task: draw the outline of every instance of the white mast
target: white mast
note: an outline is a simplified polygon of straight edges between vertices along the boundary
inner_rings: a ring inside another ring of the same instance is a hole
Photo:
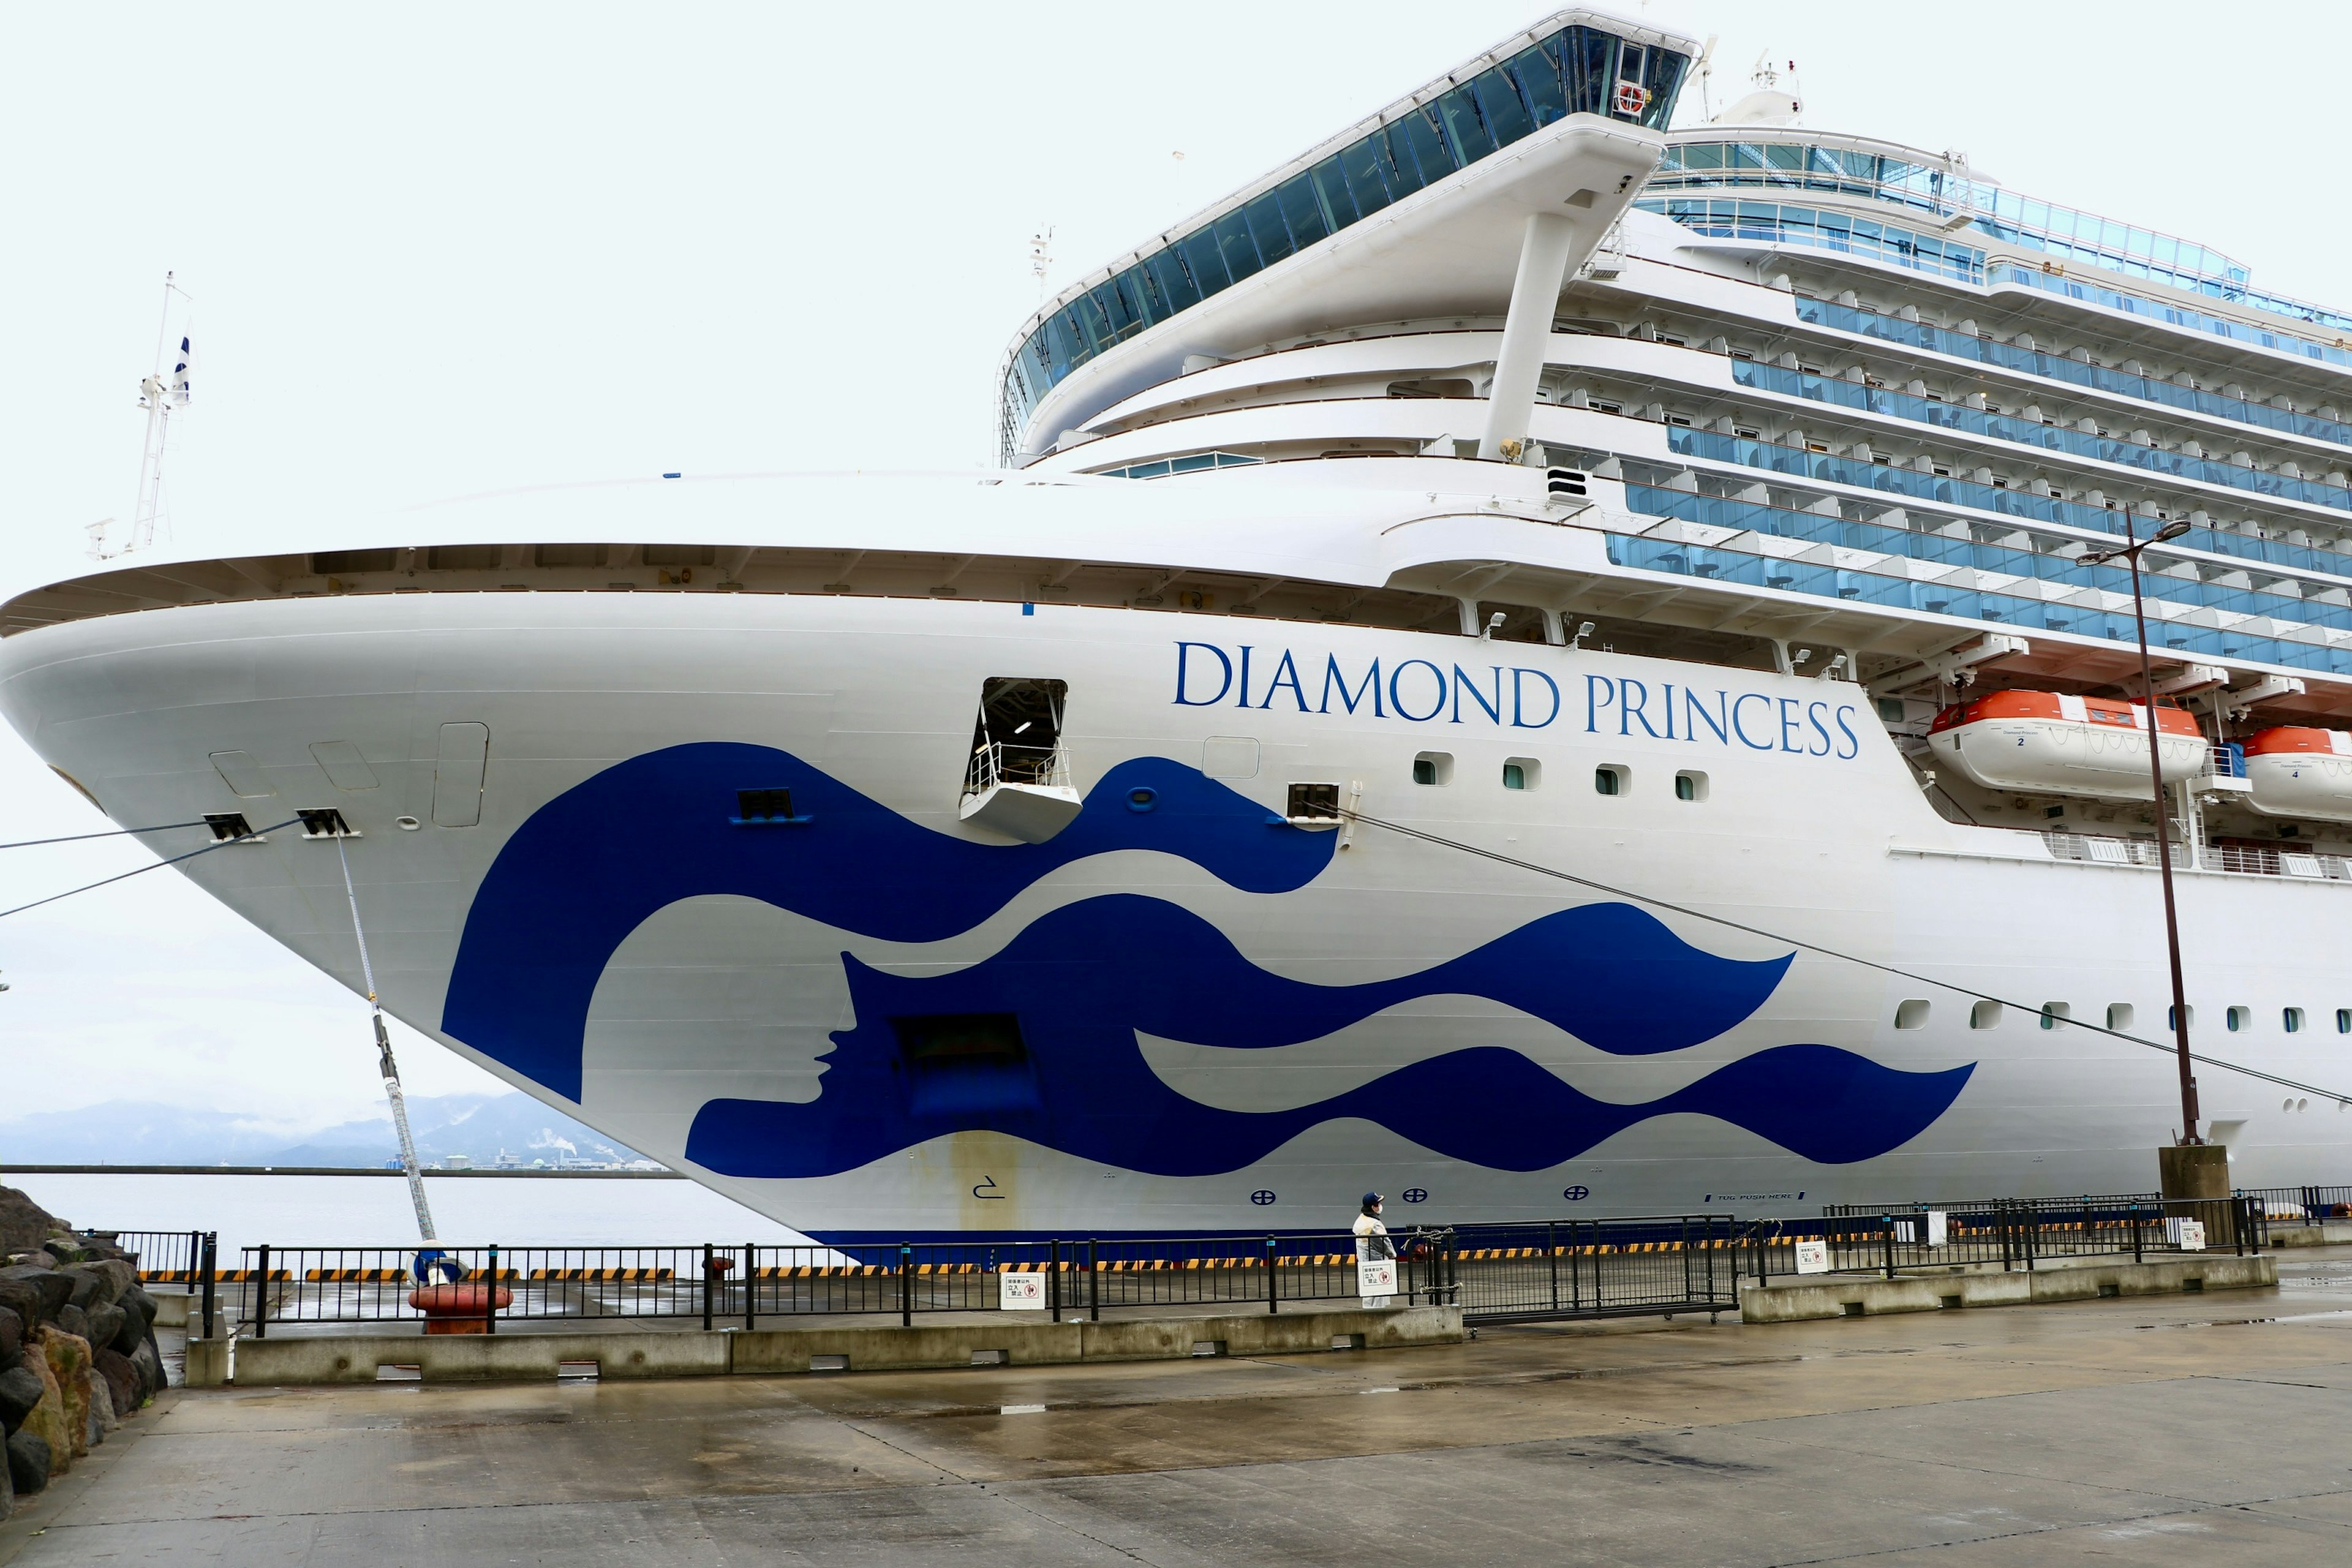
[[[163,507],[163,468],[171,413],[186,406],[190,399],[191,353],[189,337],[184,329],[167,374],[165,355],[171,342],[169,321],[173,294],[190,299],[175,283],[173,272],[167,271],[152,373],[142,382],[140,406],[148,414],[139,483],[129,540],[119,549],[109,549],[106,535],[111,518],[90,526],[92,556],[101,560],[151,547]]]

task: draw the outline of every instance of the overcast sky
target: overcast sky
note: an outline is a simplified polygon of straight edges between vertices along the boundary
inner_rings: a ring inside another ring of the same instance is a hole
[[[989,454],[992,374],[1010,331],[1036,301],[1025,240],[1051,224],[1055,286],[1538,16],[1534,5],[1484,0],[1129,7],[997,2],[987,5],[31,6],[0,9],[0,595],[82,570],[86,523],[131,515],[162,274],[172,268],[194,300],[197,400],[173,431],[168,489],[176,547],[199,550],[228,526],[261,521],[331,546],[404,507],[485,489],[664,471],[974,466]],[[2339,158],[2347,7],[2329,5],[1662,3],[1619,7],[1718,43],[1714,101],[1736,99],[1759,53],[1796,62],[1813,126],[1955,149],[2012,188],[2218,246],[2273,289],[2352,306]],[[362,1005],[165,870],[0,924],[0,1114],[122,1098],[218,1106],[290,1124],[362,1114],[380,1100]],[[107,826],[9,733],[0,731],[0,841]],[[142,851],[108,842],[0,855],[0,908],[142,863]],[[482,1074],[412,1035],[403,1066],[420,1092],[496,1087]]]

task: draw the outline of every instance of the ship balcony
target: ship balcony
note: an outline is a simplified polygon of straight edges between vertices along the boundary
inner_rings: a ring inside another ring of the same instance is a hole
[[[1066,744],[1027,746],[991,741],[976,748],[969,766],[960,807],[961,819],[1027,842],[1045,843],[1076,817],[1083,802],[1072,781]]]

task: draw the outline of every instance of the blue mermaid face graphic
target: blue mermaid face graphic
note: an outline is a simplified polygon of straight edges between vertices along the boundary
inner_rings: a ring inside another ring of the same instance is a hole
[[[1904,1072],[1825,1044],[1783,1044],[1753,1051],[1654,1101],[1625,1105],[1589,1097],[1512,1048],[1476,1046],[1425,1058],[1316,1103],[1265,1112],[1216,1109],[1180,1095],[1150,1068],[1138,1035],[1243,1053],[1313,1041],[1416,997],[1481,996],[1538,1018],[1607,1054],[1635,1058],[1682,1051],[1717,1037],[1754,1015],[1781,982],[1790,957],[1743,963],[1694,948],[1641,909],[1609,901],[1558,910],[1420,973],[1359,985],[1292,981],[1255,965],[1210,921],[1163,899],[1124,893],[1084,899],[1037,917],[992,956],[953,972],[899,976],[841,954],[856,1022],[836,1034],[813,1102],[711,1100],[694,1117],[686,1156],[725,1176],[810,1178],[838,1174],[947,1133],[984,1129],[1142,1173],[1203,1176],[1246,1167],[1307,1129],[1339,1117],[1369,1120],[1444,1156],[1495,1169],[1526,1171],[1559,1164],[1644,1119],[1677,1112],[1714,1116],[1824,1164],[1872,1159],[1917,1136],[1953,1103],[1973,1069]],[[1196,770],[1160,758],[1133,759],[1104,775],[1070,826],[1044,845],[982,846],[925,829],[785,752],[712,742],[652,752],[606,770],[542,806],[502,849],[470,908],[444,1013],[444,1032],[577,1100],[590,1002],[607,963],[634,929],[667,904],[712,893],[748,896],[860,936],[919,944],[966,932],[1057,867],[1115,849],[1153,849],[1183,858],[1243,892],[1275,895],[1306,887],[1331,860],[1335,837],[1293,826]],[[786,827],[737,825],[738,790],[789,787],[799,819]],[[660,825],[660,854],[614,824]]]

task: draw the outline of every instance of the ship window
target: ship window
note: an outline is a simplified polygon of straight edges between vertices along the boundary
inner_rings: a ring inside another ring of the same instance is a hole
[[[1615,796],[1627,794],[1630,784],[1629,771],[1621,766],[1604,765],[1595,769],[1594,784],[1597,793],[1603,795]]]
[[[1977,1030],[1991,1029],[2000,1026],[2004,1010],[2000,1003],[1989,1000],[1979,1000],[1972,1004],[1969,1026]]]
[[[1883,722],[1903,722],[1906,711],[1902,699],[1882,698],[1877,700],[1877,712]]]
[[[1412,777],[1416,784],[1441,786],[1451,784],[1454,759],[1448,753],[1423,752],[1415,757],[1412,766]]]
[[[1925,999],[1905,1000],[1899,1004],[1895,1015],[1895,1028],[1914,1031],[1925,1027],[1930,1016],[1931,1003]]]
[[[1291,784],[1287,791],[1286,816],[1293,821],[1336,821],[1339,817],[1339,786],[1335,784]]]
[[[1537,787],[1540,779],[1540,763],[1533,759],[1524,758],[1506,759],[1502,770],[1502,782],[1506,790],[1528,790]]]
[[[2243,1006],[2233,1005],[2227,1008],[2225,1015],[2226,1028],[2231,1032],[2242,1032],[2251,1028],[2251,1010]]]
[[[1708,781],[1706,773],[1692,771],[1676,773],[1675,779],[1675,794],[1678,800],[1688,802],[1704,802],[1708,796]]]
[[[2061,1002],[2044,1003],[2040,1013],[2040,1027],[2045,1030],[2055,1029],[2071,1017],[2071,1005]]]
[[[2110,1004],[2106,1010],[2106,1028],[2117,1031],[2127,1031],[2134,1026],[2135,1009],[2130,1004]]]
[[[2336,1015],[2336,1027],[2339,1034],[2352,1035],[2352,1008],[2338,1008]]]
[[[2186,1008],[2185,1015],[2177,1021],[2175,1009],[2168,1006],[2166,1011],[2167,1029],[2172,1032],[2183,1027],[2194,1030],[2195,1010],[2193,1005]]]
[[[2298,1007],[2287,1007],[2283,1010],[2282,1021],[2284,1033],[2299,1033],[2304,1028],[2305,1018],[2305,1009]]]

